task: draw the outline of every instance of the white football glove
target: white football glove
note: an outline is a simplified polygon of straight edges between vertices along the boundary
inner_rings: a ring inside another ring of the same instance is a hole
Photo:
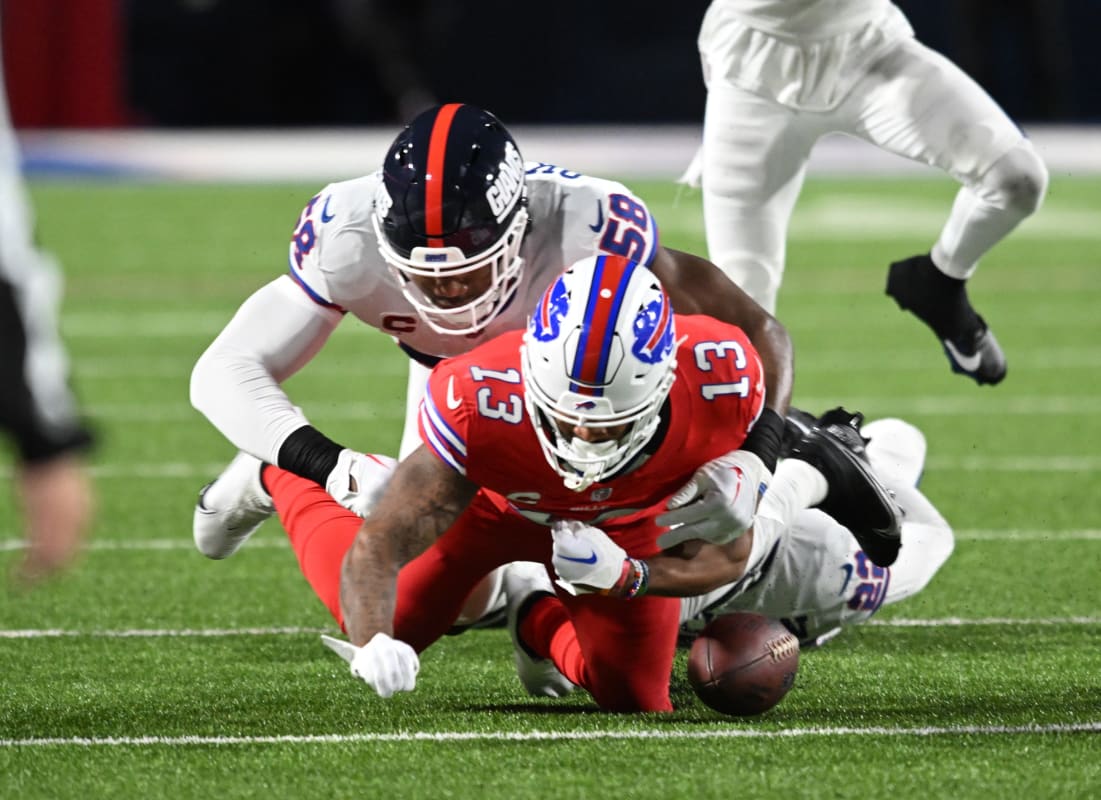
[[[553,549],[552,564],[558,577],[555,582],[566,591],[574,595],[610,590],[621,578],[627,553],[601,530],[573,520],[556,521],[552,527]]]
[[[322,642],[349,663],[352,674],[366,682],[383,698],[388,698],[398,691],[412,691],[415,687],[415,681],[419,668],[419,658],[411,646],[380,632],[376,634],[364,647],[356,647],[349,642],[322,635]]]
[[[388,456],[382,455],[363,454],[346,448],[340,452],[337,464],[327,478],[325,487],[331,496],[344,507],[362,517],[366,517],[380,498],[398,461]]]
[[[674,528],[658,538],[658,545],[666,549],[690,539],[699,539],[716,544],[723,544],[734,540],[752,526],[760,497],[771,481],[771,474],[757,454],[743,450],[737,450],[706,463],[696,471],[691,480],[671,498],[667,505],[668,511],[656,518],[657,524]]]

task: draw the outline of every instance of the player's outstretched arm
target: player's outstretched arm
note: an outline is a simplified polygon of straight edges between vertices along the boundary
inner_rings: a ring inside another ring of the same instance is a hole
[[[744,331],[758,352],[764,369],[766,392],[765,409],[750,435],[746,448],[757,454],[770,472],[774,471],[786,414],[790,406],[794,377],[794,358],[792,341],[785,327],[708,260],[677,250],[659,247],[651,267],[668,292],[674,311],[679,314],[704,314],[737,326]]]
[[[614,597],[629,598],[643,594],[678,597],[685,597],[703,594],[738,580],[744,574],[752,548],[753,535],[752,530],[724,545],[712,545],[699,540],[689,541],[645,559],[632,558],[601,529],[575,521],[563,521],[555,524],[552,534],[553,542],[552,562],[557,578],[556,583],[571,594],[595,592]]]
[[[744,449],[739,449],[706,463],[695,472],[691,480],[668,501],[667,511],[656,518],[657,524],[672,528],[658,538],[658,545],[667,549],[691,539],[698,539],[715,544],[725,544],[739,537],[753,525],[760,497],[771,481],[771,474],[760,457]]]
[[[648,594],[660,596],[687,597],[706,593],[740,579],[745,572],[751,552],[753,536],[750,531],[731,542],[723,545],[715,545],[696,540],[689,541],[646,559],[649,575]]]
[[[704,314],[737,326],[744,330],[761,357],[765,370],[767,393],[767,406],[783,417],[790,406],[794,376],[793,345],[785,326],[749,296],[710,261],[688,253],[659,247],[651,267],[668,292],[674,311],[679,314]]]
[[[438,459],[428,448],[421,446],[397,466],[382,496],[364,522],[344,559],[341,580],[341,603],[347,634],[354,645],[363,646],[378,633],[392,635],[398,572],[403,565],[423,552],[454,523],[472,499],[478,487]]]
[[[278,460],[280,447],[291,433],[307,425],[308,421],[279,386],[317,354],[342,318],[341,312],[315,304],[286,275],[260,288],[246,300],[223,330],[196,362],[191,375],[190,402],[236,447],[262,460],[289,468]]]

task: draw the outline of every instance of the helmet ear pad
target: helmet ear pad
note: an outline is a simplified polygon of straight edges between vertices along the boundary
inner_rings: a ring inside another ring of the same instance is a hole
[[[519,282],[522,263],[518,253],[527,228],[525,166],[518,147],[504,125],[487,111],[465,104],[449,104],[430,109],[417,116],[396,138],[386,154],[372,218],[380,252],[421,318],[439,332],[468,334],[484,329],[511,298]],[[488,291],[459,307],[441,308],[410,283],[413,275],[433,279],[458,275],[485,267],[494,270]]]
[[[565,271],[542,296],[525,332],[521,361],[527,409],[546,460],[570,488],[580,490],[625,468],[654,435],[660,422],[660,411],[675,379],[676,361],[675,321],[669,300],[656,276],[644,266],[617,256],[598,256],[580,260]],[[626,428],[611,448],[602,442],[596,447],[568,435],[575,426],[595,428]]]

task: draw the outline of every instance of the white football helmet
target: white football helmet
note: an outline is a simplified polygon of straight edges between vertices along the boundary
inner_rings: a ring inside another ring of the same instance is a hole
[[[523,267],[519,252],[528,224],[525,167],[514,139],[491,113],[467,104],[448,104],[424,111],[395,139],[386,156],[371,219],[380,251],[405,296],[424,322],[438,333],[462,335],[480,332],[495,318],[516,292]],[[486,291],[458,307],[439,306],[412,279],[460,279],[484,268],[492,272]]]
[[[579,492],[622,469],[649,442],[660,422],[659,414],[675,378],[676,339],[672,304],[655,275],[646,267],[622,257],[603,255],[581,260],[567,269],[544,293],[528,325],[521,350],[521,358],[526,407],[546,459],[568,487]],[[628,425],[627,430],[616,440],[592,443],[569,435],[574,426],[604,428]]]

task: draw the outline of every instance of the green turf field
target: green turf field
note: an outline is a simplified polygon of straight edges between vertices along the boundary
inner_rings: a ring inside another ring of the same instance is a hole
[[[103,437],[94,463],[101,508],[90,549],[76,572],[27,596],[5,595],[0,614],[0,798],[584,798],[887,797],[1101,797],[1101,344],[1101,182],[1056,175],[1044,209],[985,260],[970,293],[1009,355],[1010,375],[1001,387],[979,387],[949,372],[934,336],[882,294],[887,262],[929,249],[956,189],[948,180],[811,180],[797,208],[779,314],[789,327],[797,348],[796,404],[815,412],[841,403],[874,416],[900,415],[924,429],[930,446],[924,489],[957,529],[957,551],[925,593],[802,658],[797,686],[777,708],[758,719],[738,722],[711,712],[694,698],[679,663],[673,688],[676,714],[616,716],[599,713],[582,691],[562,701],[529,699],[514,676],[507,632],[493,629],[447,638],[424,653],[418,691],[383,702],[353,678],[317,637],[336,628],[304,582],[276,521],[267,523],[242,552],[226,562],[209,562],[192,549],[190,527],[195,494],[233,451],[187,403],[190,366],[248,293],[285,269],[288,236],[302,204],[319,187],[38,184],[33,188],[43,242],[62,258],[69,278],[63,324],[80,392]],[[348,320],[322,354],[287,387],[313,420],[336,438],[376,451],[396,451],[403,411],[404,359],[389,340]],[[666,245],[703,250],[698,196],[667,185],[632,183],[659,219]],[[7,492],[0,502],[0,568],[16,558],[20,528]]]

